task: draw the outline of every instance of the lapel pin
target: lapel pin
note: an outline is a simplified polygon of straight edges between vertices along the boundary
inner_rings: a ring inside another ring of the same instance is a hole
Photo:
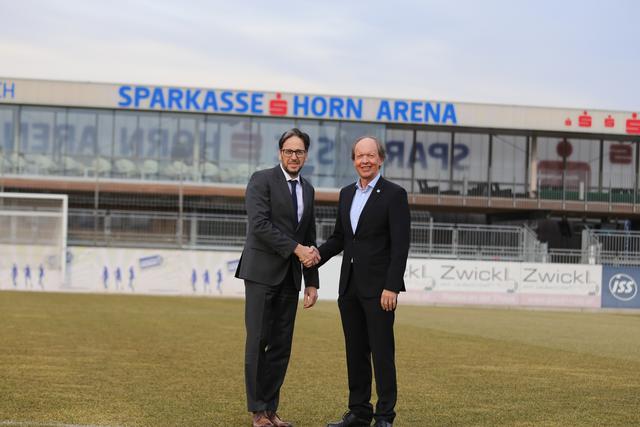
[[[376,189],[378,190],[375,192],[380,193],[380,189]]]

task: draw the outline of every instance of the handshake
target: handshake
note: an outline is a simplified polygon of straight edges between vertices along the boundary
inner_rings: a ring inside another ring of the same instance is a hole
[[[298,257],[300,261],[305,267],[309,268],[314,266],[318,264],[321,259],[320,254],[317,248],[313,246],[305,246],[298,244],[293,253]]]

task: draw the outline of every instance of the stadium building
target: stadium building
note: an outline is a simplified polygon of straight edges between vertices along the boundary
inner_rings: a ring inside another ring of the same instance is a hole
[[[243,245],[246,222],[243,200],[245,186],[253,172],[277,164],[277,140],[284,130],[297,126],[311,135],[312,143],[303,173],[316,187],[319,242],[323,241],[332,230],[339,188],[356,180],[349,152],[353,141],[361,135],[375,135],[387,145],[383,175],[407,188],[412,212],[412,256],[462,259],[603,264],[609,259],[618,264],[640,264],[640,239],[632,232],[639,226],[640,122],[637,112],[479,104],[432,100],[416,100],[219,89],[54,81],[0,78],[0,193],[64,194],[68,195],[68,244],[73,246],[237,250]]]

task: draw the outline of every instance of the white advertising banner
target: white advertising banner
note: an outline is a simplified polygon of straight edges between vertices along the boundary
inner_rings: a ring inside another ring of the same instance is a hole
[[[636,112],[593,110],[586,108],[555,108],[481,104],[443,101],[428,99],[416,100],[322,95],[218,89],[53,81],[6,78],[0,77],[0,103],[119,109],[231,114],[274,117],[283,117],[387,123],[418,124],[507,129],[560,131],[625,135],[640,135],[640,118]]]
[[[115,248],[69,247],[65,281],[61,280],[59,269],[54,271],[36,249],[25,251],[13,251],[14,256],[0,258],[0,290],[108,293],[209,296],[214,297],[244,297],[244,282],[234,277],[240,255],[239,251],[223,252],[219,251],[139,249]],[[336,257],[323,266],[320,272],[321,288],[318,296],[323,299],[337,299],[340,258]]]
[[[553,264],[441,260],[409,259],[405,275],[407,293],[401,297],[407,302],[433,304],[469,304],[548,307],[601,307],[601,288],[602,266],[596,265]]]
[[[244,297],[244,282],[234,277],[241,252],[109,248],[71,247],[68,252],[65,282],[60,282],[57,272],[50,270],[47,262],[25,255],[0,264],[0,290],[48,291],[206,296],[211,297]],[[588,308],[601,306],[601,289],[602,267],[593,265],[551,264],[440,260],[409,258],[405,272],[406,292],[400,295],[400,303],[453,305],[460,304]],[[337,300],[340,265],[342,257],[333,258],[320,269],[320,299]]]

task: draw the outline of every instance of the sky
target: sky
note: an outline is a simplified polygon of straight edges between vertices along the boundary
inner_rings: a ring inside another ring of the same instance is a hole
[[[640,0],[485,0],[291,1],[143,0],[0,0],[0,78],[28,78],[227,89],[237,89],[409,99],[631,111],[640,111]]]

